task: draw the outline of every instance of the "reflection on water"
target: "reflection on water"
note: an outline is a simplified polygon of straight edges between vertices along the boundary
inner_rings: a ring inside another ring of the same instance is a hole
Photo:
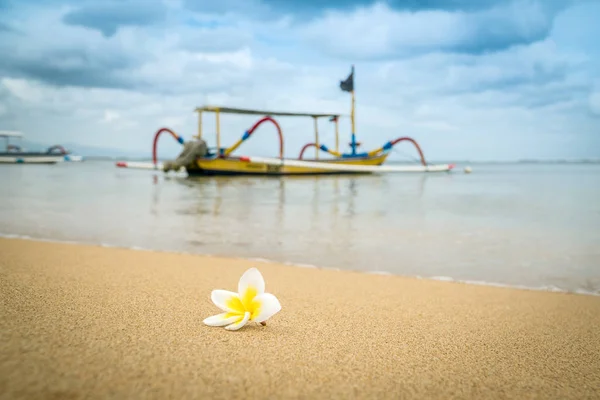
[[[596,291],[600,289],[600,201],[600,165],[481,165],[471,174],[404,174],[373,176],[273,177],[189,177],[116,169],[111,163],[88,162],[79,165],[33,166],[1,166],[0,183],[4,189],[0,205],[1,232],[58,239],[245,257],[254,257],[331,267],[432,277],[439,276],[529,286],[554,286],[574,290]]]

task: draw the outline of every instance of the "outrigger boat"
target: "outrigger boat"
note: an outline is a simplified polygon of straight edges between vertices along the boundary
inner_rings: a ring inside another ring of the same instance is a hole
[[[0,131],[0,137],[4,137],[6,140],[6,149],[4,152],[0,152],[0,163],[9,163],[13,164],[17,163],[40,164],[54,164],[63,161],[64,157],[63,155],[52,154],[47,152],[35,152],[23,151],[20,146],[8,143],[10,137],[22,138],[22,133],[15,131]]]
[[[411,137],[401,137],[387,142],[382,146],[369,152],[357,152],[360,143],[356,141],[355,126],[354,66],[352,72],[346,80],[340,82],[340,88],[351,93],[352,97],[351,120],[351,131],[350,153],[341,153],[339,149],[339,118],[343,115],[331,113],[302,113],[269,111],[215,106],[205,106],[194,109],[198,114],[198,130],[193,141],[187,142],[179,135],[169,128],[161,128],[154,134],[152,163],[119,161],[116,166],[122,168],[131,168],[170,171],[186,170],[189,175],[303,175],[326,174],[353,174],[403,172],[440,172],[453,170],[454,164],[428,165],[419,144]],[[314,142],[304,145],[297,159],[284,158],[284,137],[280,126],[274,116],[291,117],[311,117],[314,122]],[[250,138],[258,127],[267,122],[273,124],[277,130],[279,141],[279,158],[239,156],[231,155],[243,143]],[[221,147],[220,116],[224,114],[258,115],[262,116],[251,128],[247,130],[237,142],[228,147]],[[403,165],[383,166],[393,147],[403,141],[412,142],[420,156],[421,165]],[[177,160],[159,164],[157,157],[157,145],[159,136],[165,131],[185,147]],[[211,112],[215,114],[216,149],[209,149],[203,139],[202,122],[203,113]],[[321,143],[319,138],[318,121],[322,118],[326,118],[335,123],[335,150]],[[304,159],[305,150],[315,147],[315,156],[311,159]],[[333,158],[320,159],[320,152],[329,153]]]
[[[44,152],[35,152],[25,151],[18,145],[10,144],[9,139],[12,137],[22,139],[23,136],[21,132],[15,131],[0,131],[0,137],[4,137],[6,141],[5,151],[0,153],[0,163],[21,164],[21,163],[32,164],[53,164],[65,161],[82,161],[82,157],[72,155],[60,145],[51,146]]]

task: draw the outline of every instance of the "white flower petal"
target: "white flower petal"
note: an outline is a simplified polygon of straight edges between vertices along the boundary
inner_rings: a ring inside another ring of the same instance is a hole
[[[241,314],[225,313],[221,313],[207,318],[203,320],[203,323],[210,326],[215,326],[219,327],[231,324],[239,320],[242,316]]]
[[[252,287],[256,289],[257,294],[263,294],[265,290],[265,282],[262,275],[257,268],[253,267],[246,271],[240,278],[238,285],[238,293],[241,298],[248,287]]]
[[[282,309],[281,305],[277,298],[272,294],[268,293],[264,293],[255,297],[253,300],[253,304],[255,307],[255,311],[252,316],[252,321],[259,323],[265,321],[274,315]]]
[[[246,311],[242,319],[225,327],[225,329],[232,331],[234,331],[239,329],[243,327],[248,321],[250,317],[250,313]],[[240,316],[239,315],[238,319],[242,317]]]
[[[242,316],[245,311],[243,306],[237,293],[229,291],[218,289],[220,290],[213,290],[211,294],[211,299],[215,305],[224,311],[229,312],[236,313]]]
[[[238,284],[238,293],[243,305],[247,309],[249,309],[249,306],[252,300],[255,296],[263,294],[265,290],[265,283],[261,273],[254,267],[247,270],[241,277]]]

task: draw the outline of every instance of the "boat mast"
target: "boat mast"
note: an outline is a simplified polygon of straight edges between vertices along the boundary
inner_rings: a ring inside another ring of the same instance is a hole
[[[352,65],[350,74],[345,80],[340,82],[340,87],[342,91],[351,92],[351,141],[350,145],[352,150],[352,155],[356,155],[356,150],[357,142],[356,144],[355,123],[355,101],[354,78],[354,65]]]
[[[356,156],[356,149],[355,118],[355,92],[356,91],[352,90],[351,95],[351,118],[352,140],[352,154]]]

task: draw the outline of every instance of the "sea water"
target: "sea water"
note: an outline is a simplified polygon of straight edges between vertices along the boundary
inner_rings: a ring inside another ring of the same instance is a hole
[[[303,265],[459,281],[600,294],[600,164],[471,164],[474,173],[464,174],[460,168],[451,173],[407,173],[365,176],[193,178],[153,171],[117,169],[112,161],[88,161],[50,165],[0,165],[0,231],[1,235],[139,248],[264,259]]]

